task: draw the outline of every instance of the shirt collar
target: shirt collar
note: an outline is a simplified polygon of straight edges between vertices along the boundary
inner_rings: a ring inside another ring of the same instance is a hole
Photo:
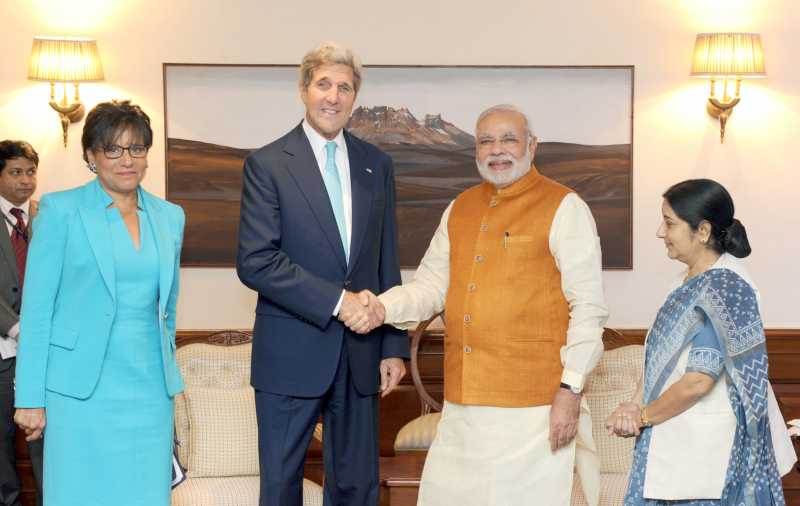
[[[26,219],[29,215],[30,199],[26,200],[22,205],[17,206],[13,204],[4,197],[0,195],[0,210],[2,210],[3,214],[10,218],[17,219],[9,212],[14,208],[18,208],[23,210],[24,216]]]
[[[320,154],[318,153],[326,154],[325,147],[328,141],[328,140],[320,134],[304,119],[302,125],[304,131],[311,145],[312,149],[315,154]],[[342,129],[333,140],[337,145],[337,150],[343,153],[346,153],[346,146]]]

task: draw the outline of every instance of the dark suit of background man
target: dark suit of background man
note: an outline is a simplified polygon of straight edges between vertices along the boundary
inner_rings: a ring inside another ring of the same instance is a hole
[[[403,358],[408,358],[408,336],[387,326],[367,333],[370,324],[383,316],[373,303],[374,294],[401,283],[396,247],[395,196],[392,161],[387,154],[343,130],[350,116],[361,81],[360,66],[349,49],[326,42],[305,55],[301,65],[300,94],[306,108],[305,120],[283,137],[252,153],[245,161],[237,268],[241,282],[258,292],[252,359],[252,384],[256,390],[261,476],[260,506],[301,506],[304,457],[318,416],[323,416],[326,506],[372,506],[378,503],[378,392],[389,393],[405,373]]]
[[[4,140],[0,144],[0,210],[5,227],[0,228],[0,358],[0,448],[0,506],[20,506],[20,481],[16,471],[14,409],[14,383],[17,341],[25,336],[19,336],[19,315],[24,279],[25,262],[30,232],[29,224],[36,211],[36,202],[29,200],[36,188],[37,178],[38,155],[28,142]],[[27,443],[37,489],[37,505],[42,506],[41,486],[42,463],[42,438]]]

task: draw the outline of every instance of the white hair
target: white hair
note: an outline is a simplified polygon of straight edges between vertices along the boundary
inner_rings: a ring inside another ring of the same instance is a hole
[[[515,113],[521,116],[524,121],[524,125],[529,136],[529,141],[535,137],[533,130],[530,126],[530,122],[526,114],[512,104],[499,104],[494,106],[493,106],[486,109],[480,114],[476,122],[476,131],[478,126],[486,117],[499,113]]]

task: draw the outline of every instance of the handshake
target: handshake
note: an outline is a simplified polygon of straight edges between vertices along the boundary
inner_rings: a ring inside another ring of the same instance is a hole
[[[384,323],[385,315],[385,309],[378,297],[367,289],[357,293],[346,291],[344,294],[338,315],[338,319],[354,332],[361,334],[366,334]]]

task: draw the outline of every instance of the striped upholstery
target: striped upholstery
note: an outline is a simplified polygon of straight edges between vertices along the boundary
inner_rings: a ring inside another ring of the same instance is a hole
[[[621,438],[608,435],[605,429],[605,420],[620,403],[631,399],[643,371],[644,347],[640,345],[629,345],[605,352],[599,364],[593,372],[586,387],[585,395],[592,415],[593,437],[599,453],[601,463],[600,506],[617,506],[622,504],[627,487],[628,476],[633,454],[634,438]],[[587,504],[579,487],[577,476],[573,488],[572,506],[583,506]]]
[[[187,477],[259,476],[258,435],[254,394],[252,387],[240,387],[229,389],[188,386],[184,393],[189,415],[189,455],[187,466]]]
[[[437,412],[418,417],[407,423],[398,433],[395,439],[394,448],[397,451],[427,451],[431,445],[436,433],[438,424],[441,417],[441,413]]]
[[[171,506],[258,506],[259,480],[258,476],[241,476],[243,477],[199,478],[189,479],[173,490]],[[303,487],[303,506],[322,506],[322,487],[309,480],[304,480]]]
[[[622,506],[627,488],[628,478],[627,473],[602,473],[600,485],[600,499],[599,506]],[[589,506],[584,497],[580,487],[580,479],[576,474],[573,483],[572,497],[571,506]]]

